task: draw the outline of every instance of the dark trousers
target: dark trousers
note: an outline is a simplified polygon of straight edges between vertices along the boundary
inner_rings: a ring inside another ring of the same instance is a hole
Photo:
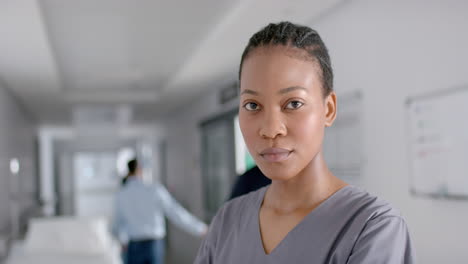
[[[130,241],[128,245],[127,258],[127,264],[164,264],[164,253],[165,249],[164,244],[164,240],[160,239],[161,240],[148,240],[134,241]]]

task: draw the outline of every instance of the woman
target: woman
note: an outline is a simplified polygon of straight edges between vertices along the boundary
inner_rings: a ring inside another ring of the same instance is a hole
[[[399,213],[387,203],[354,186],[349,185],[333,175],[329,170],[323,157],[322,149],[325,127],[331,126],[336,117],[337,105],[336,95],[333,91],[333,75],[328,51],[317,32],[309,28],[286,22],[271,24],[252,36],[242,56],[239,73],[240,93],[239,122],[248,149],[263,173],[272,180],[272,184],[257,191],[230,201],[215,216],[207,236],[202,244],[195,262],[199,264],[210,263],[222,264],[241,263],[390,263],[414,263],[413,255],[406,223]]]

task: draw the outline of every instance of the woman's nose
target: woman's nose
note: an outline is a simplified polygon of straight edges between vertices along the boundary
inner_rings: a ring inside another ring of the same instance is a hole
[[[261,126],[259,130],[259,132],[260,136],[264,138],[273,139],[279,136],[285,136],[287,132],[287,130],[283,120],[280,114],[278,113],[271,112],[265,114],[263,120],[263,122],[260,122]]]

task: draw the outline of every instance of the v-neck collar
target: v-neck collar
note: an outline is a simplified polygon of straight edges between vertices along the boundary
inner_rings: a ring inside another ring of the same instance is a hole
[[[281,251],[282,244],[286,243],[285,240],[289,240],[292,233],[296,233],[299,228],[306,222],[324,208],[326,204],[327,204],[334,200],[337,195],[346,189],[352,188],[352,185],[347,185],[341,188],[331,195],[314,209],[310,212],[293,228],[289,231],[286,235],[276,246],[268,255],[263,244],[263,240],[261,236],[260,219],[260,212],[261,206],[264,200],[266,192],[270,186],[270,184],[259,191],[259,197],[256,204],[255,223],[256,221],[255,228],[256,244],[259,245],[261,251],[264,257],[269,257],[275,255],[277,251]]]

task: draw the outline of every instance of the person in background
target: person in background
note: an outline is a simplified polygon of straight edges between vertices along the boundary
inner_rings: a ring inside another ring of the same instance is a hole
[[[134,159],[128,162],[129,175],[126,182],[116,196],[115,203],[115,208],[112,226],[112,234],[121,241],[123,236],[128,238],[128,245],[125,245],[125,241],[122,241],[122,247],[126,254],[126,264],[162,264],[164,260],[165,247],[164,242],[164,238],[166,234],[166,225],[164,216],[186,231],[196,236],[202,236],[207,232],[207,228],[206,224],[196,218],[183,208],[170,194],[163,185],[159,184],[148,185],[144,184],[141,178],[141,170],[138,165],[138,161]]]
[[[271,180],[264,175],[257,166],[255,166],[248,170],[237,178],[231,193],[229,200],[231,200],[235,198],[259,189],[270,184]]]
[[[121,185],[122,187],[126,185],[124,184],[126,184],[129,177],[129,174],[126,175],[126,176],[121,179]]]
[[[123,264],[127,264],[128,263],[127,259],[128,239],[125,234],[121,233],[123,234],[119,234],[119,240],[122,246],[121,249],[121,256],[122,262]],[[132,173],[134,173],[136,166],[137,161],[135,160],[131,160],[133,161],[128,162],[127,166],[128,168],[128,174],[124,176],[121,180],[121,188],[123,188],[127,182],[127,181]]]

